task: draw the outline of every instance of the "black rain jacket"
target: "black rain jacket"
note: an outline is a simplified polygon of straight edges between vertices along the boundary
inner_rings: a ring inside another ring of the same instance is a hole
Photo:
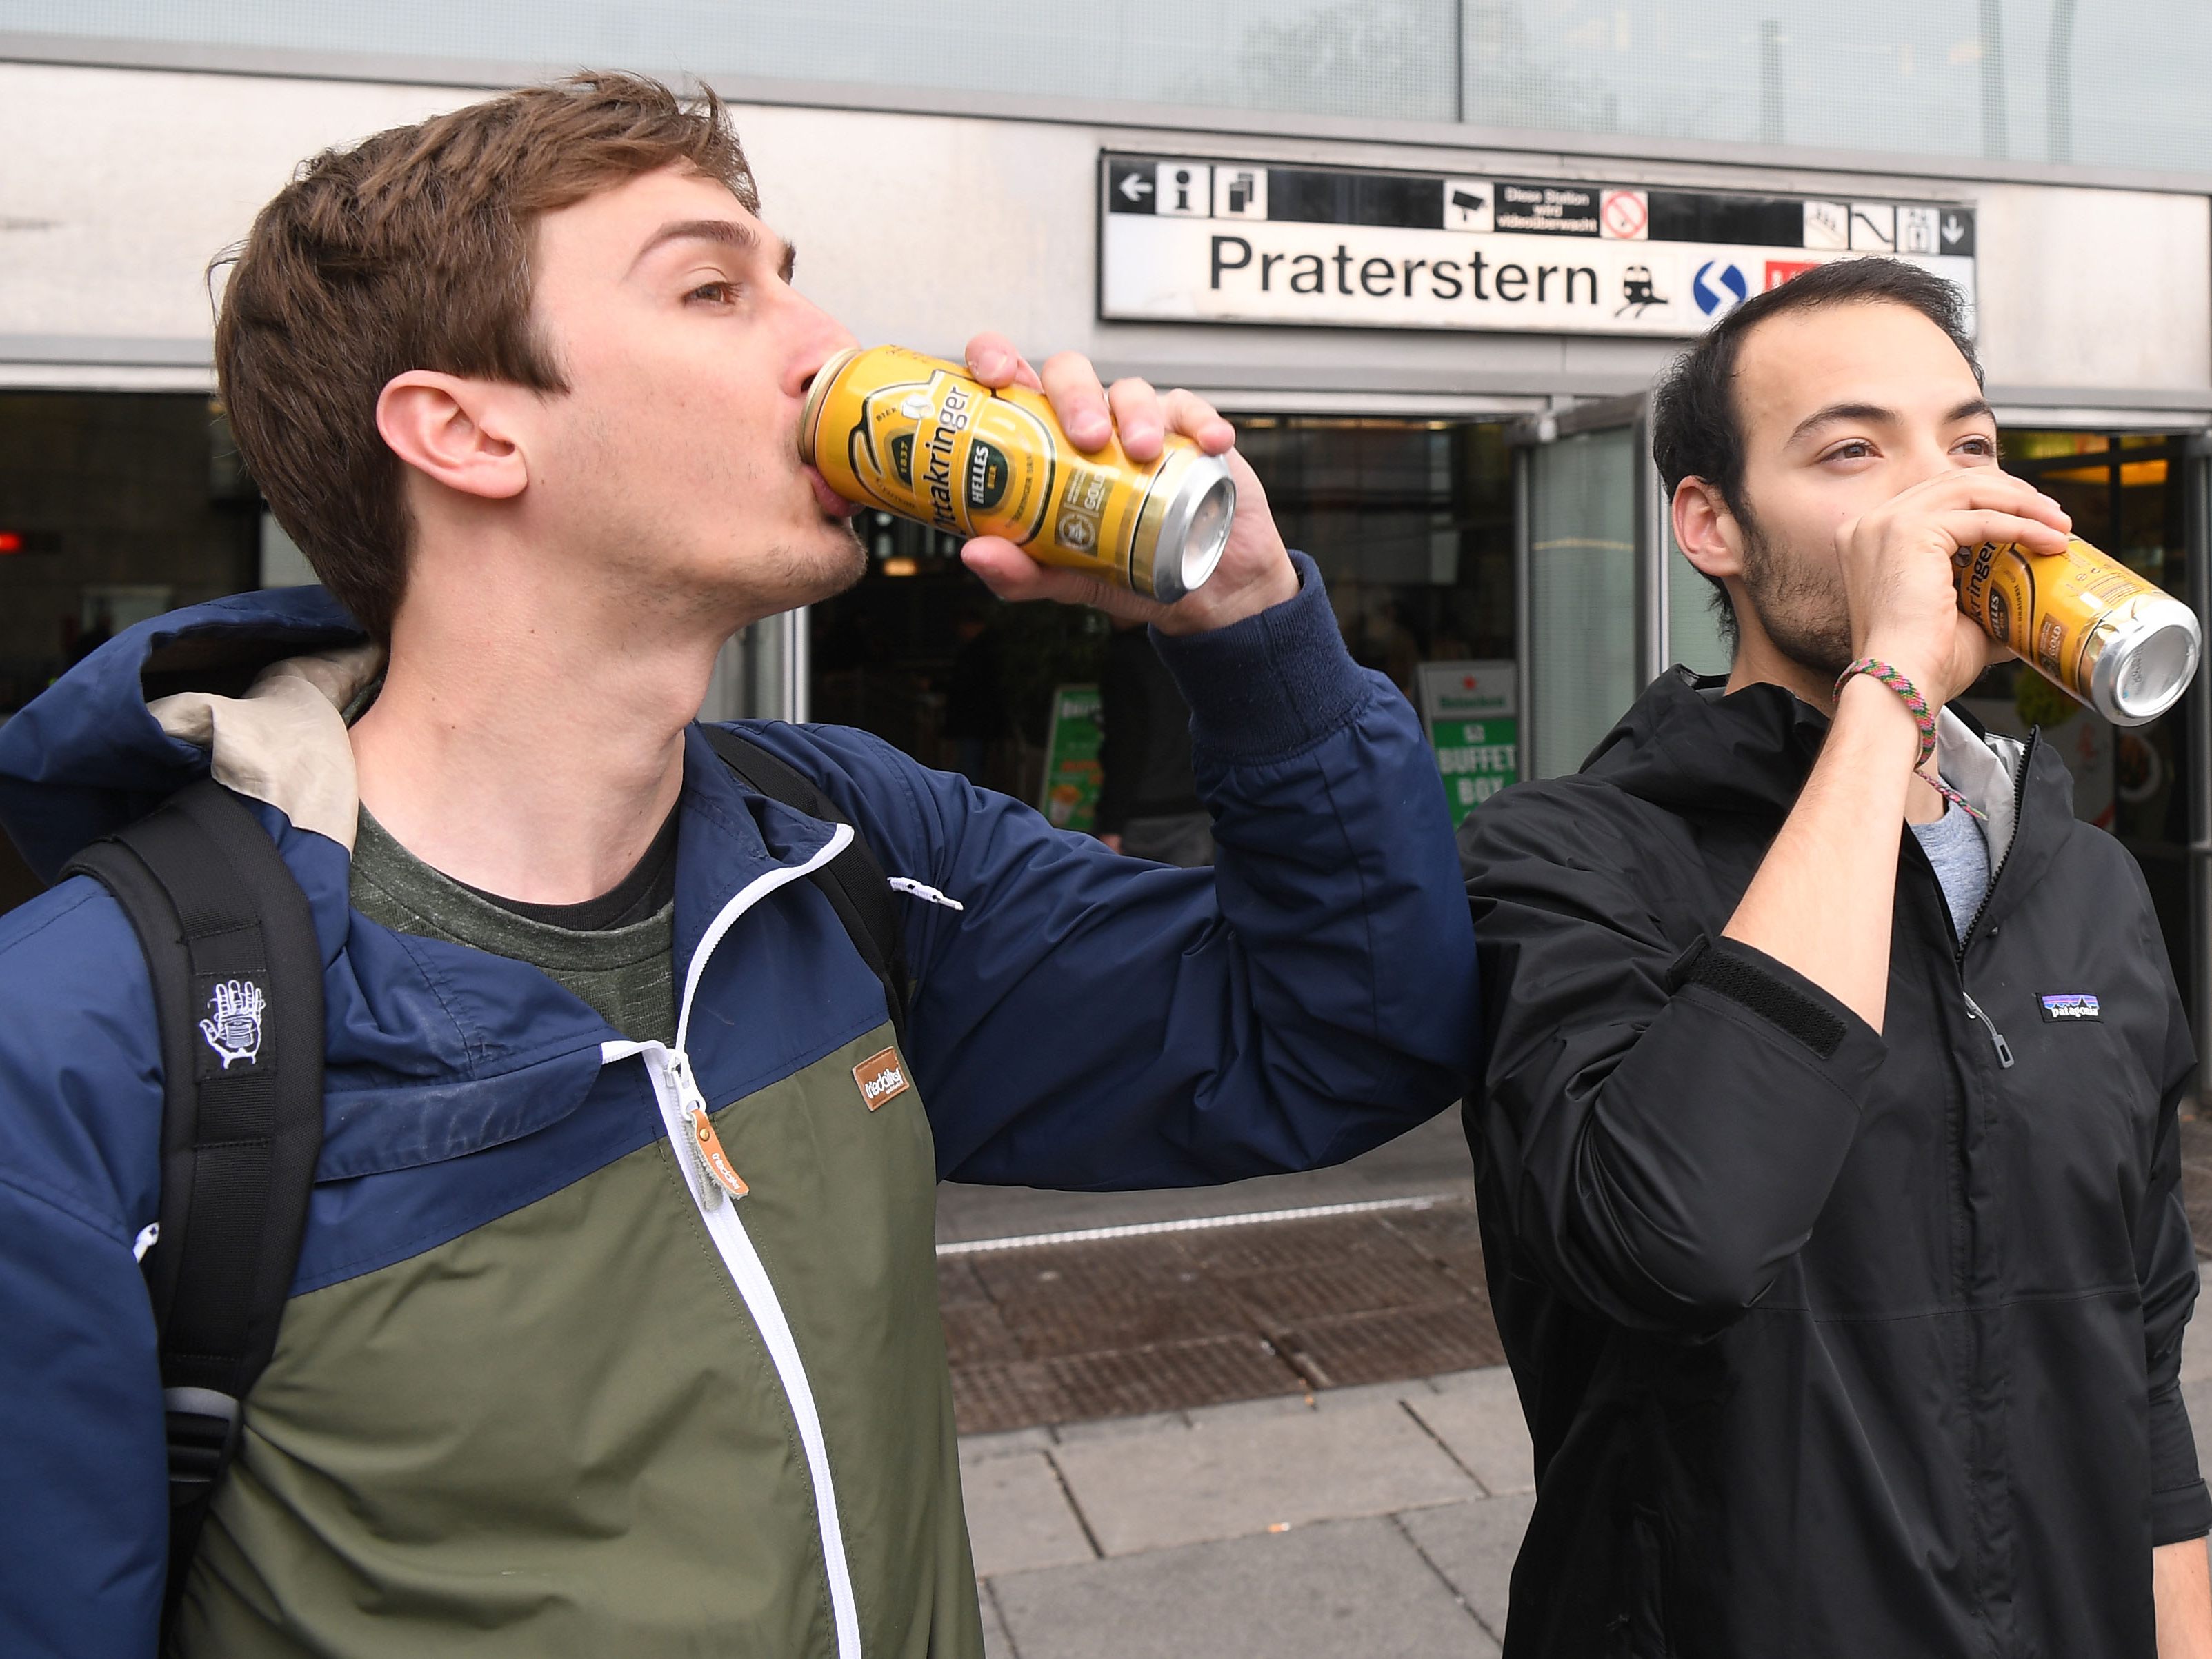
[[[2177,1373],[2198,1275],[2179,1184],[2176,1107],[2195,1059],[2144,881],[2117,842],[2071,817],[2069,775],[2050,744],[1996,742],[2015,787],[2017,828],[1962,947],[1929,862],[1905,830],[1885,1032],[1773,958],[1719,937],[1817,756],[1826,718],[1776,686],[1729,695],[1677,669],[1654,684],[1576,775],[1509,788],[1472,816],[1462,833],[1492,1036],[1486,1089],[1468,1105],[1492,1298],[1534,1441],[1538,1501],[1511,1583],[1510,1659],[1987,1656],[2103,1659],[2154,1654],[2151,1549],[2212,1525]]]

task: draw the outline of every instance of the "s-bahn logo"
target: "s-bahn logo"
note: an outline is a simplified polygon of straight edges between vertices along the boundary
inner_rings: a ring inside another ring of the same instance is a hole
[[[1700,313],[1718,321],[1748,298],[1749,284],[1742,270],[1734,263],[1711,259],[1700,265],[1692,283],[1692,295]]]
[[[258,983],[247,978],[216,981],[210,1000],[210,1016],[198,1022],[204,1040],[221,1061],[227,1073],[234,1060],[251,1066],[256,1061],[263,1041],[265,996]]]

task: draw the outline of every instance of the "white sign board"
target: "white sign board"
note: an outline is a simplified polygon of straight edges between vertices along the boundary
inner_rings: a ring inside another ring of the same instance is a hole
[[[1492,719],[1517,714],[1516,664],[1511,659],[1426,662],[1418,667],[1421,717],[1431,728],[1439,720]]]
[[[1974,294],[1974,212],[1964,204],[1826,200],[1565,181],[1337,170],[1102,153],[1099,312],[1102,319],[1684,337],[1697,334],[1750,296],[1829,259],[1879,254],[1908,259]]]

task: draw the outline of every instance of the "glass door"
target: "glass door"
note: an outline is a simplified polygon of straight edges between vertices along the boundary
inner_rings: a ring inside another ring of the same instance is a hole
[[[1640,396],[1578,406],[1524,422],[1514,433],[1519,449],[1518,495],[1520,627],[1525,775],[1540,778],[1572,773],[1666,663],[1670,642],[1668,571],[1659,556],[1666,517],[1650,453],[1647,398]]]
[[[2181,702],[2157,720],[2139,727],[2116,728],[2015,663],[1985,675],[1967,702],[1988,726],[2021,736],[2033,726],[2057,747],[2073,773],[2075,814],[2115,835],[2142,869],[2201,1049],[2212,1029],[2212,972],[2208,972],[2208,835],[2212,833],[2212,767],[2208,767],[2208,687],[2203,672]],[[2203,434],[2008,428],[2002,432],[2006,468],[2034,482],[2069,512],[2076,533],[2205,614],[2205,462]]]

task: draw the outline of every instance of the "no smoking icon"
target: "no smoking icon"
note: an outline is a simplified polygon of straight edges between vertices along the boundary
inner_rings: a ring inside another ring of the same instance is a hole
[[[1649,209],[1648,192],[1641,190],[1607,190],[1601,195],[1600,214],[1601,234],[1607,238],[1618,240],[1646,240],[1648,235]]]

